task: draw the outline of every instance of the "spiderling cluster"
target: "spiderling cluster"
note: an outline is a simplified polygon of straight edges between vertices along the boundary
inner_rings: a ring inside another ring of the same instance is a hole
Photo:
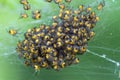
[[[50,25],[41,24],[39,27],[35,27],[31,29],[27,29],[29,30],[24,34],[25,39],[23,41],[19,41],[16,49],[20,56],[23,58],[26,65],[29,66],[33,67],[35,70],[39,70],[41,68],[45,68],[50,69],[52,68],[56,70],[60,70],[60,69],[70,65],[73,64],[75,64],[79,62],[79,58],[76,57],[77,54],[83,54],[86,50],[88,41],[94,36],[94,32],[92,30],[96,24],[96,23],[99,19],[100,18],[96,16],[95,12],[92,12],[90,7],[84,8],[81,4],[78,9],[74,10],[70,9],[60,9],[59,13],[57,16],[53,16],[53,23]]]

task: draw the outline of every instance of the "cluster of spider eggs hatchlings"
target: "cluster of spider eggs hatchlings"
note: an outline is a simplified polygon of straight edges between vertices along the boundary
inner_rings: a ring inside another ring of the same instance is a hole
[[[73,64],[79,63],[79,58],[76,57],[77,54],[83,54],[86,50],[88,41],[94,36],[94,32],[92,30],[96,24],[96,23],[99,19],[100,18],[96,16],[95,12],[92,12],[90,7],[84,8],[83,5],[80,5],[77,10],[67,9],[60,9],[59,13],[57,16],[53,16],[53,21],[51,25],[48,25],[42,24],[38,27],[35,27],[31,29],[27,29],[29,30],[24,34],[24,38],[26,38],[22,41],[19,41],[16,49],[19,55],[20,56],[24,59],[24,63],[28,66],[34,67],[33,68],[36,70],[40,70],[40,68],[45,68],[50,69],[52,68],[56,70],[60,70],[60,69],[70,65]]]

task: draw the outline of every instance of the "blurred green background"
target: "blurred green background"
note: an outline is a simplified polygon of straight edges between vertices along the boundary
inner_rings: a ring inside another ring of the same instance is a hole
[[[35,71],[29,67],[24,66],[22,62],[18,57],[16,52],[15,51],[17,41],[23,39],[23,35],[26,30],[32,27],[37,26],[44,23],[47,24],[51,24],[51,19],[53,15],[57,15],[58,8],[56,4],[52,3],[48,3],[43,0],[29,0],[29,1],[31,5],[31,10],[40,9],[41,11],[42,16],[40,20],[35,20],[31,19],[31,15],[30,11],[27,11],[28,15],[29,13],[29,18],[25,19],[20,19],[20,13],[24,12],[22,5],[19,4],[19,0],[0,0],[0,80],[120,80],[120,68],[119,64],[118,66],[113,62],[106,60],[108,58],[117,62],[120,62],[120,21],[120,0],[105,0],[105,6],[101,11],[97,11],[96,9],[98,4],[95,0],[74,0],[69,4],[68,5],[73,7],[74,8],[75,8],[79,5],[83,4],[87,6],[91,6],[97,13],[100,17],[100,21],[99,21],[94,29],[96,33],[95,37],[89,42],[88,46],[88,50],[93,51],[91,52],[87,52],[83,55],[78,57],[80,58],[80,64],[70,66],[65,68],[58,72],[59,71],[41,69],[39,73],[39,74],[36,75]],[[18,29],[22,34],[19,35],[19,37],[14,37],[8,34],[7,30],[12,29],[10,28]],[[106,55],[106,58],[91,54],[91,53],[93,53],[101,55],[99,56]],[[98,0],[99,3],[103,0]]]

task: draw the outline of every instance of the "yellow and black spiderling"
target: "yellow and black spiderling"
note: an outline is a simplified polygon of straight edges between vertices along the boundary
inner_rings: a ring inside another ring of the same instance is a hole
[[[17,31],[13,29],[10,29],[8,32],[9,34],[13,36],[17,34]]]
[[[18,42],[17,48],[16,49],[19,55],[23,58],[24,58],[25,64],[32,67],[37,71],[41,69],[42,68],[60,70],[60,69],[70,65],[79,63],[79,58],[76,57],[77,54],[84,54],[87,48],[87,44],[88,42],[95,34],[92,29],[96,24],[96,23],[99,19],[99,18],[95,13],[95,12],[90,11],[92,10],[91,7],[84,8],[81,4],[77,10],[67,9],[66,8],[61,10],[61,8],[58,15],[52,17],[53,21],[51,25],[48,25],[42,24],[38,27],[35,27],[31,29],[27,29],[29,30],[24,34],[25,39],[22,41]],[[37,10],[32,12],[33,15],[38,14],[40,14],[40,12],[41,11]],[[38,19],[40,17],[38,17],[34,19]],[[58,0],[54,0],[56,1]]]
[[[62,0],[54,0],[55,3],[58,4],[62,2]]]
[[[20,18],[28,18],[28,14],[26,13],[21,13]]]
[[[105,5],[105,1],[104,0],[98,4],[97,9],[98,10],[102,10]]]
[[[26,0],[20,0],[20,3],[24,5],[28,4],[28,1]]]
[[[23,5],[24,10],[29,10],[30,8],[30,4],[27,4]]]
[[[69,3],[73,0],[65,0],[65,2]]]
[[[52,0],[44,0],[47,2],[52,2]]]
[[[65,4],[61,3],[59,3],[59,8],[61,9],[65,9]]]
[[[20,0],[20,4],[24,5],[23,6],[24,11],[25,10],[29,10],[30,9],[30,5],[28,1],[26,0]]]
[[[6,31],[8,32],[8,33],[13,36],[18,36],[18,34],[20,34],[19,30],[17,29],[12,28]]]
[[[64,1],[67,3],[69,3],[73,0],[45,0],[45,1],[50,3],[50,2],[54,1],[55,4],[59,4],[63,2]]]
[[[32,18],[37,20],[38,19],[42,18],[41,17],[41,15],[40,10],[36,10],[32,12]]]
[[[80,5],[79,7],[79,11],[84,11],[84,5]]]

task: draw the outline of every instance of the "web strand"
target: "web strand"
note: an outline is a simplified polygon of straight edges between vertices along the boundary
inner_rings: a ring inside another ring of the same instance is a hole
[[[110,58],[108,58],[106,54],[103,54],[101,55],[88,49],[87,48],[87,52],[93,55],[97,56],[106,60],[114,64],[115,64],[116,68],[115,66],[114,74],[116,74],[118,71],[118,78],[120,78],[120,72],[119,68],[120,66],[120,62],[114,60]]]

